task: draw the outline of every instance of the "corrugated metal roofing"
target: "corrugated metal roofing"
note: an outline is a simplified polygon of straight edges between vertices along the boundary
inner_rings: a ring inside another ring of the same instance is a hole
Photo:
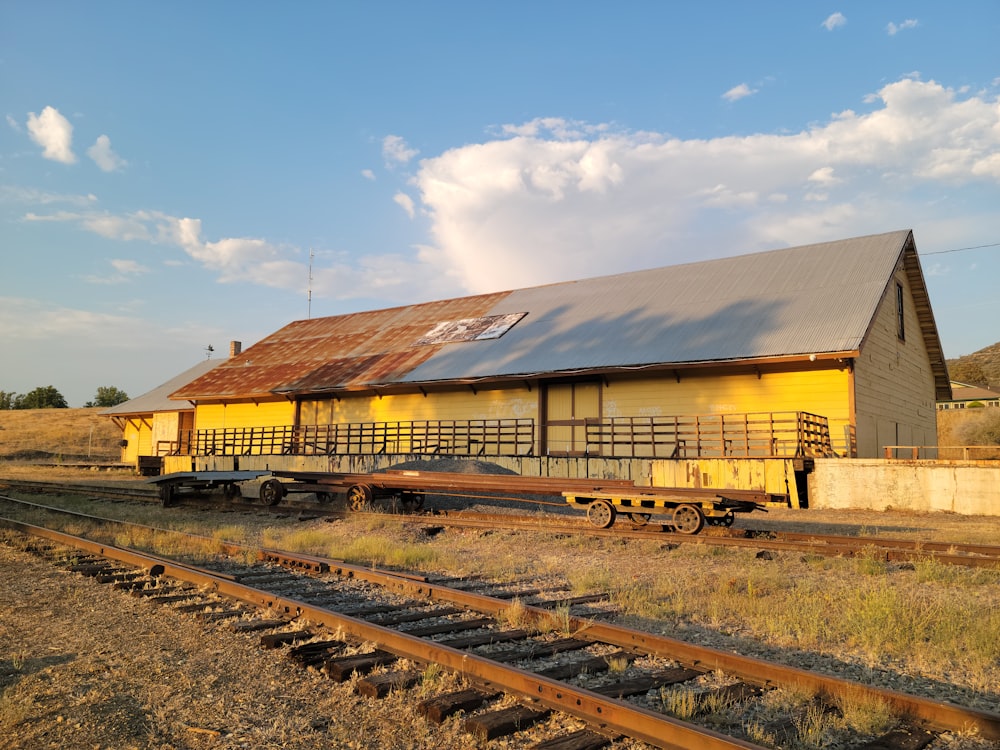
[[[172,397],[188,399],[250,397],[273,393],[311,393],[396,384],[419,384],[475,378],[526,376],[582,370],[688,364],[853,351],[859,350],[894,270],[907,247],[923,283],[909,230],[884,234],[452,300],[295,322],[272,334],[233,360],[178,390]],[[418,343],[444,321],[527,313],[499,339],[427,344]],[[930,333],[939,348],[932,317],[924,328],[925,339]]]
[[[521,375],[566,370],[668,364],[684,364],[858,350],[910,232],[900,232],[773,251],[514,291],[489,311],[488,315],[528,310],[530,314],[502,338],[487,345],[450,346],[405,377],[409,383],[459,378]]]
[[[123,416],[141,414],[148,414],[164,411],[178,411],[179,407],[177,402],[170,399],[170,395],[180,388],[222,364],[226,360],[204,360],[150,391],[120,404],[101,411],[100,415],[111,416]]]
[[[500,293],[461,298],[401,307],[293,322],[249,348],[222,367],[180,388],[172,397],[196,400],[208,398],[251,398],[286,392],[324,392],[376,383],[400,382],[407,373],[446,345],[416,346],[415,342],[444,320],[456,320],[481,316],[507,293]]]

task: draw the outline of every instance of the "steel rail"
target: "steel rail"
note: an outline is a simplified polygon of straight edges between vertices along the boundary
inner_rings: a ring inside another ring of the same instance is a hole
[[[28,524],[0,518],[4,526],[123,563],[155,571],[155,575],[173,578],[209,588],[218,594],[282,613],[296,619],[305,619],[374,643],[395,655],[421,663],[433,663],[472,678],[480,683],[517,694],[531,701],[574,716],[603,729],[617,732],[662,748],[682,750],[686,748],[764,750],[761,746],[731,737],[639,707],[527,671],[499,664],[483,657],[348,616],[289,597],[279,596],[234,581],[210,571],[185,565],[157,556],[99,543]]]
[[[693,644],[612,624],[571,616],[567,621],[576,631],[576,636],[676,660],[690,667],[705,671],[720,670],[760,686],[804,689],[813,694],[854,700],[861,696],[883,702],[898,713],[914,717],[944,729],[960,730],[974,724],[985,738],[1000,739],[1000,714],[972,709],[870,686],[847,680]],[[375,583],[397,593],[458,605],[479,612],[496,616],[513,605],[508,601],[432,583],[423,577],[389,572],[299,553],[262,549],[257,551],[258,559],[310,572],[327,572]],[[538,622],[543,622],[552,615],[548,610],[521,603],[522,611]],[[220,548],[230,554],[246,553],[248,547],[236,543],[222,542]]]
[[[714,529],[696,536],[673,533],[669,524],[651,523],[641,527],[600,529],[587,522],[556,514],[543,517],[509,514],[478,514],[467,510],[432,514],[377,514],[385,517],[425,525],[446,525],[474,528],[481,527],[536,530],[551,533],[581,533],[596,537],[667,540],[677,543],[695,543],[717,546],[766,549],[836,557],[850,557],[877,552],[886,561],[909,561],[929,558],[943,564],[989,569],[1000,568],[1000,546],[943,542],[829,535],[804,532]],[[121,497],[156,498],[155,492],[87,485],[72,485],[34,481],[30,482],[0,480],[0,485],[21,486],[33,489],[65,488],[75,493],[107,493]],[[245,509],[279,511],[292,508],[341,517],[348,512],[299,503],[281,506],[263,506],[247,504]]]

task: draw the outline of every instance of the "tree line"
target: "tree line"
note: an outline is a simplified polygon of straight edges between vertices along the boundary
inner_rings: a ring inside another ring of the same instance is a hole
[[[38,387],[25,394],[18,394],[14,392],[0,391],[0,410],[40,409],[45,408],[68,408],[68,403],[62,394],[52,385]],[[103,386],[97,388],[96,394],[93,400],[86,403],[84,408],[95,407],[109,408],[129,400],[128,393],[114,386]]]

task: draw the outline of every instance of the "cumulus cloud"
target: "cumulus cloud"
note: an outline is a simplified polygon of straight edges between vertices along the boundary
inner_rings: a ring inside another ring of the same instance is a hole
[[[951,196],[991,207],[1000,199],[1000,97],[966,93],[911,76],[882,86],[859,111],[846,109],[798,131],[693,139],[547,117],[501,126],[483,140],[425,158],[392,200],[410,216],[426,217],[430,235],[408,251],[368,255],[319,249],[312,288],[316,296],[375,298],[403,302],[506,289],[801,244],[913,226],[957,226],[947,237],[960,237],[963,230]],[[165,264],[180,258],[212,272],[220,282],[249,284],[303,291],[308,280],[305,252],[255,237],[209,238],[201,220],[149,211],[115,214],[83,208],[46,214],[38,208],[24,220],[68,222],[109,239],[141,241],[178,250]],[[388,148],[410,151],[401,138]]]
[[[108,135],[100,135],[96,141],[87,151],[88,155],[103,172],[111,172],[121,170],[127,165],[126,161],[113,151]]]
[[[370,181],[376,181],[376,176],[371,169],[365,169],[361,171],[361,175],[366,179]]]
[[[825,20],[821,25],[829,31],[833,31],[835,29],[846,25],[847,21],[846,17],[841,12],[835,12],[825,19]]]
[[[757,90],[751,88],[747,83],[742,83],[727,91],[721,96],[728,101],[736,101],[751,96],[757,92]]]
[[[962,95],[937,83],[910,78],[890,83],[875,93],[869,112],[846,110],[799,132],[692,140],[544,120],[501,128],[502,136],[450,150],[423,161],[414,178],[420,200],[417,209],[431,220],[432,242],[421,248],[421,259],[450,272],[466,291],[478,292],[565,280],[568,274],[587,276],[695,260],[709,250],[714,254],[737,253],[911,226],[916,220],[905,199],[922,190],[956,189],[969,185],[996,190],[1000,182],[1000,100]]]
[[[72,140],[73,126],[58,110],[50,106],[46,106],[39,115],[29,113],[27,127],[29,135],[34,142],[43,148],[43,158],[67,164],[75,163],[76,157],[72,150]]]
[[[894,36],[900,31],[914,28],[918,26],[918,21],[915,19],[908,19],[898,24],[892,22],[888,23],[886,28],[887,32],[890,36]]]
[[[387,164],[405,164],[412,160],[419,152],[415,149],[410,148],[402,137],[394,135],[388,135],[383,139],[382,148],[383,158]]]

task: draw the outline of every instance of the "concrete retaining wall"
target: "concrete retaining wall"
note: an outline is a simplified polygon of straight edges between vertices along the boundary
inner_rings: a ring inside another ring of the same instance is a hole
[[[898,509],[920,511],[944,511],[968,515],[987,515],[1000,516],[1000,463],[984,461],[891,461],[879,459],[816,459],[814,472],[808,478],[810,508],[860,508],[877,510]]]

